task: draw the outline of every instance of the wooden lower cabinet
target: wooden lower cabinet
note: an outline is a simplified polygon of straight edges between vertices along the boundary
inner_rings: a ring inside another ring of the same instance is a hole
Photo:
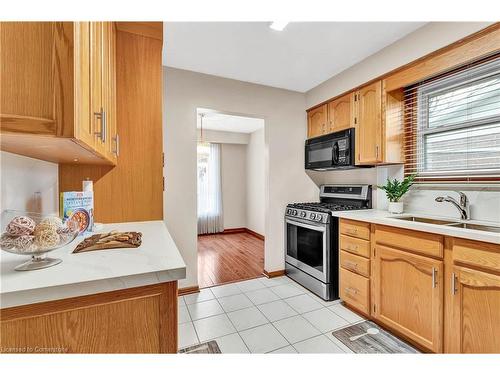
[[[340,297],[347,306],[365,315],[425,351],[437,353],[500,353],[500,245],[496,244],[457,238],[388,226],[341,219],[339,246]]]
[[[177,353],[177,281],[165,283],[91,295],[10,308],[2,309],[0,317],[0,347],[4,353],[152,353]]]
[[[450,326],[448,344],[448,352],[457,353],[500,353],[500,276],[496,274],[483,272],[469,268],[454,266],[452,270],[452,280],[450,292],[451,296],[449,312]]]
[[[370,299],[370,280],[353,272],[347,270],[343,268],[340,268],[340,298],[350,306],[363,313],[369,315]]]
[[[442,352],[443,343],[443,261],[421,256],[386,246],[376,245],[375,250],[374,278],[373,314],[375,318],[383,324],[397,331],[423,348],[433,352]]]

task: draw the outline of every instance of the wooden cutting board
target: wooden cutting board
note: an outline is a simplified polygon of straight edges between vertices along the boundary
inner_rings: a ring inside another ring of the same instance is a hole
[[[78,253],[99,250],[121,248],[136,248],[140,246],[142,242],[142,232],[123,232],[111,231],[111,232],[92,235],[92,236],[85,239],[77,245],[73,253]]]

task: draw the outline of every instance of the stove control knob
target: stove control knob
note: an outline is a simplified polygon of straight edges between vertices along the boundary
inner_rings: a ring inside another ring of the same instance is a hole
[[[307,212],[303,211],[300,213],[300,215],[302,218],[306,217],[306,213]]]
[[[290,208],[289,210],[288,208],[286,211],[286,214],[290,214],[291,212]]]
[[[310,215],[310,219],[314,220],[316,216],[316,214],[315,213],[311,213]]]
[[[323,216],[320,214],[318,214],[316,218],[317,221],[322,221]]]
[[[293,210],[292,214],[295,215],[297,215],[297,210]]]

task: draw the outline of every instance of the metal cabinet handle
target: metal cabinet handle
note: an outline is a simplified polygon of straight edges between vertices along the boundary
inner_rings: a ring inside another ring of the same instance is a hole
[[[102,113],[102,142],[105,143],[107,138],[107,115],[105,111],[101,109]]]
[[[112,139],[115,143],[115,150],[114,148],[113,152],[117,157],[119,156],[120,148],[120,141],[119,136],[117,133]]]
[[[456,282],[456,274],[454,273],[452,273],[451,287],[451,291],[452,295],[455,295],[457,293]]]
[[[346,229],[346,232],[352,234],[357,234],[357,229]]]
[[[437,272],[438,272],[436,268],[434,266],[432,269],[432,287],[435,288],[437,287]]]
[[[100,138],[103,143],[106,141],[106,112],[101,108],[100,112],[94,112],[94,114],[97,118],[97,119],[101,120],[101,128],[100,132],[94,132],[95,135],[99,138]]]

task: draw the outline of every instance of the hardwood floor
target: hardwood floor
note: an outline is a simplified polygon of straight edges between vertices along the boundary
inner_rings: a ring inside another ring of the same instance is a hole
[[[198,280],[200,288],[262,276],[264,268],[264,241],[248,233],[235,233],[233,234],[219,234],[198,236]]]

